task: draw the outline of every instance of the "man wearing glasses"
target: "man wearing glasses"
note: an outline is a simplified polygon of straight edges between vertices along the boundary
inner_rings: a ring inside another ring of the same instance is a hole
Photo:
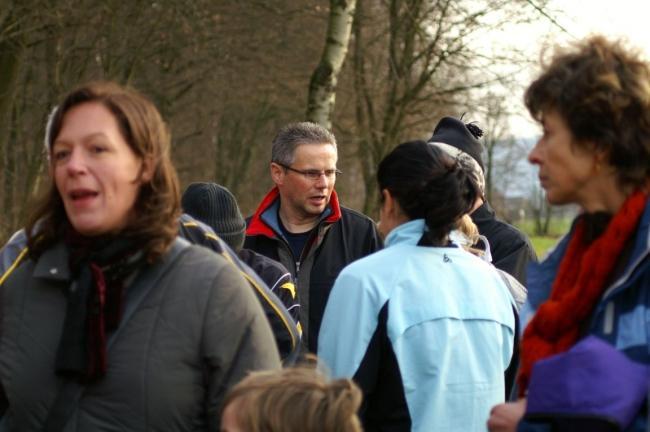
[[[303,334],[303,342],[310,351],[315,352],[320,325],[327,300],[334,281],[341,270],[348,264],[381,248],[381,241],[374,222],[366,216],[340,205],[334,187],[337,175],[342,173],[336,168],[337,158],[336,139],[332,133],[317,124],[304,122],[290,124],[282,128],[273,141],[270,170],[275,187],[268,193],[248,223],[244,247],[255,251],[281,262],[293,273],[296,282],[301,309],[300,318]]]

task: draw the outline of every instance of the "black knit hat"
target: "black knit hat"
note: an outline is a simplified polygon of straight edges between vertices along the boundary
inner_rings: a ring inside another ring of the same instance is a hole
[[[482,130],[474,124],[464,124],[461,120],[451,117],[443,117],[435,128],[432,137],[427,141],[432,142],[437,142],[447,144],[457,148],[466,153],[476,160],[483,171],[485,170],[482,158],[483,147],[478,138],[483,135]]]
[[[191,183],[183,194],[181,203],[184,212],[209,226],[235,251],[239,251],[243,245],[246,225],[235,198],[228,189],[215,183]]]

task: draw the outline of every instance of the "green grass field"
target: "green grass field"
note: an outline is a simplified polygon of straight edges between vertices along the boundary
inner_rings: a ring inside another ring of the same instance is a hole
[[[536,252],[539,259],[543,258],[550,249],[559,241],[559,237],[554,237],[530,236],[530,239]]]
[[[538,258],[543,258],[546,254],[559,240],[561,236],[568,232],[572,219],[564,218],[562,219],[551,219],[549,226],[549,235],[545,236],[538,236],[534,234],[535,228],[534,221],[528,220],[514,224],[520,229],[526,233],[529,237],[537,254]]]

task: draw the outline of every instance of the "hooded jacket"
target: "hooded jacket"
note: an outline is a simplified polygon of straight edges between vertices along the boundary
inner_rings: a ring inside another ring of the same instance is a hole
[[[342,269],[348,264],[381,248],[382,244],[374,222],[369,218],[353,210],[340,206],[336,192],[332,192],[329,203],[312,233],[300,257],[294,257],[290,247],[279,226],[278,215],[280,204],[279,189],[276,187],[267,194],[253,216],[249,218],[244,247],[266,256],[281,263],[293,274],[300,304],[300,321],[303,332],[303,340],[310,351],[316,352],[319,329],[325,307],[334,281]]]

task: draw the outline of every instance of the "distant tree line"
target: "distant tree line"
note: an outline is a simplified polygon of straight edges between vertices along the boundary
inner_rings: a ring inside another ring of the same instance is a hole
[[[340,7],[349,27],[346,51],[336,81],[328,83],[335,96],[323,121],[330,122],[339,141],[340,165],[344,172],[336,184],[346,204],[373,215],[376,211],[375,169],[379,160],[394,146],[407,139],[426,138],[441,115],[458,115],[467,110],[487,125],[485,90],[496,82],[507,87],[509,76],[500,65],[525,62],[515,51],[492,56],[476,48],[476,41],[499,26],[539,19],[539,12],[525,0],[359,0],[355,2],[303,0],[227,0],[102,0],[3,0],[0,14],[0,241],[24,223],[29,201],[44,185],[43,136],[46,118],[60,96],[82,82],[103,78],[134,86],[152,98],[168,122],[173,133],[173,157],[184,185],[192,181],[216,181],[232,189],[245,212],[250,212],[270,185],[267,174],[271,138],[283,123],[311,118],[307,96],[318,67],[323,67],[332,8]]]

